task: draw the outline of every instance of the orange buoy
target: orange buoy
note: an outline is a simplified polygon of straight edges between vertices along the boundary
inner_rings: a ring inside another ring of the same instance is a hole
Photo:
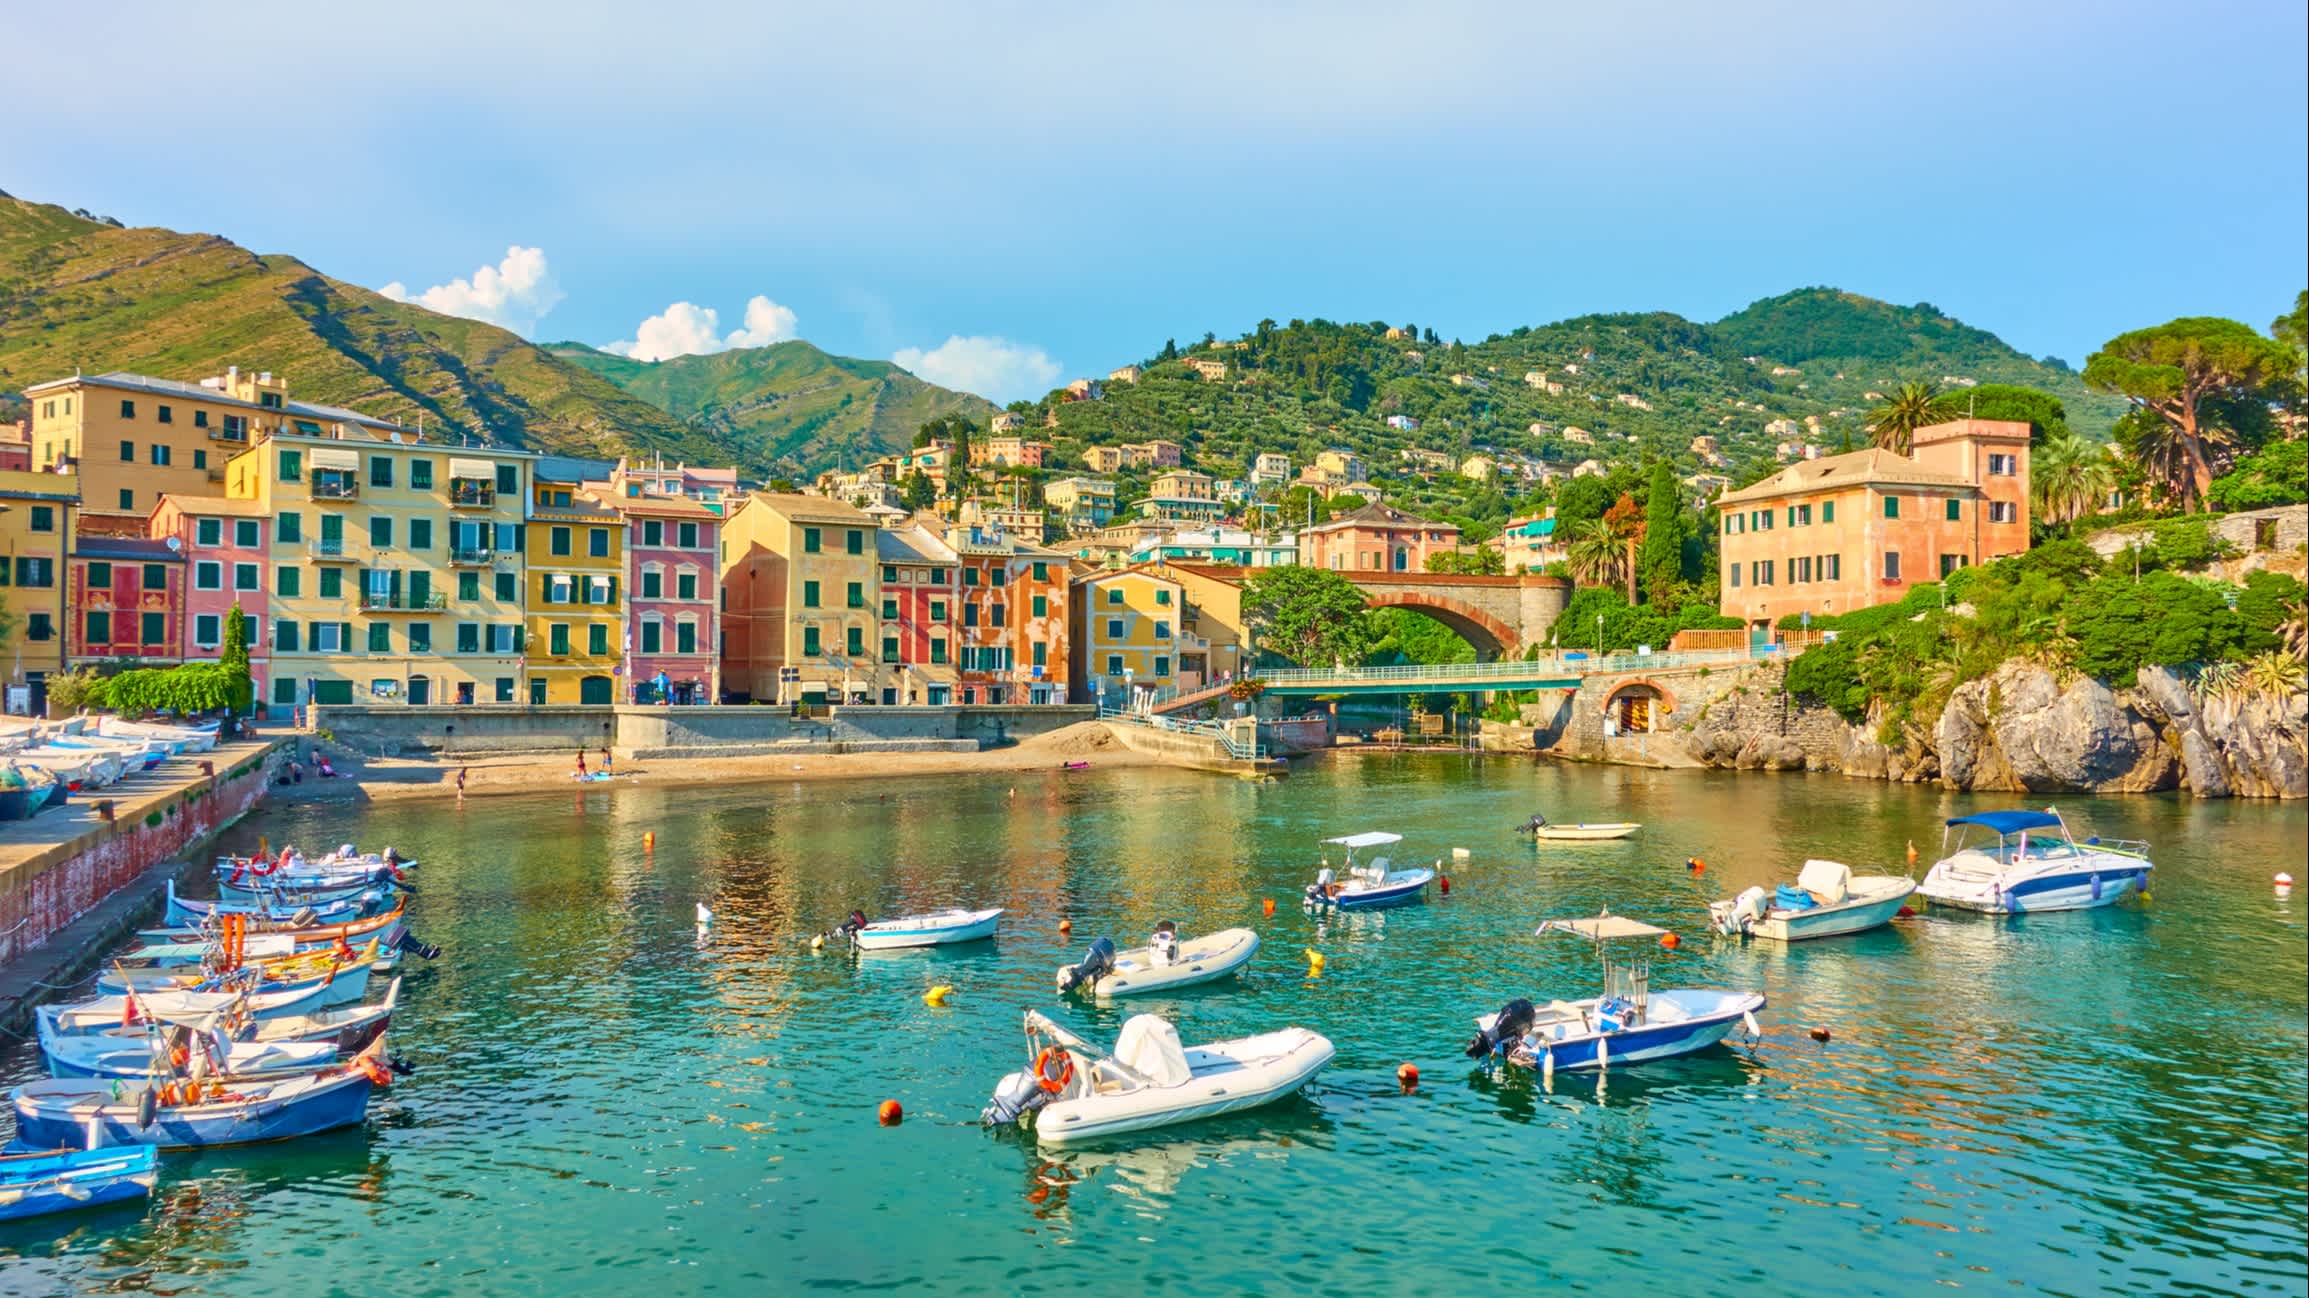
[[[1809,1030],[1811,1038],[1819,1042],[1829,1042],[1832,1034],[1826,1026],[1817,1026]]]
[[[1662,935],[1658,944],[1664,949],[1672,951],[1680,948],[1680,937],[1671,931]]]
[[[1447,896],[1450,894],[1452,885],[1449,877],[1446,873],[1439,875],[1439,884],[1441,893]]]
[[[1272,898],[1268,898],[1264,900],[1263,911],[1265,915],[1271,917],[1275,912],[1275,904]]]
[[[1688,872],[1695,876],[1704,873],[1705,867],[1704,862],[1698,858],[1687,858],[1686,867]]]
[[[1071,933],[1072,929],[1071,921],[1063,918],[1058,925],[1058,931],[1062,934],[1067,934]]]
[[[886,1099],[879,1104],[878,1115],[880,1123],[885,1126],[899,1125],[903,1118],[902,1106],[894,1099]]]
[[[1913,918],[1916,913],[1911,907],[1904,905],[1897,910],[1894,918]]]
[[[1419,1070],[1415,1064],[1405,1062],[1396,1069],[1396,1077],[1403,1091],[1409,1093],[1417,1088],[1419,1081]]]
[[[655,838],[654,831],[645,831],[643,839],[643,844],[646,852],[654,850],[654,842]]]

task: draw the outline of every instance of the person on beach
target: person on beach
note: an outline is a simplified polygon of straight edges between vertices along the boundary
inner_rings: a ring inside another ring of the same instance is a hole
[[[575,778],[583,780],[588,778],[588,770],[584,748],[582,747],[576,752],[575,771]]]
[[[604,775],[612,773],[614,760],[609,747],[605,744],[601,751],[601,770]]]
[[[464,800],[468,768],[461,766],[456,776],[455,781],[457,799],[460,804]]]

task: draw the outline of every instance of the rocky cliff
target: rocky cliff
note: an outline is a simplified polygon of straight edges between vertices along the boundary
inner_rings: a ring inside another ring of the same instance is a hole
[[[2206,694],[2165,668],[2147,668],[2123,688],[2089,678],[2062,679],[2043,665],[2015,661],[1988,677],[1959,686],[1928,730],[1909,726],[1889,742],[1876,726],[1850,724],[1827,710],[1781,695],[1777,668],[1729,679],[1673,714],[1671,732],[1693,759],[1720,768],[1821,771],[1912,782],[1935,780],[1957,790],[2044,793],[2129,793],[2184,789],[2199,797],[2309,797],[2309,695]]]

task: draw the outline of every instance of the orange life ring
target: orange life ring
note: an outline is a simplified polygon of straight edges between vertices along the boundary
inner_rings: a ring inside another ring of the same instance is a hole
[[[377,1087],[382,1088],[388,1087],[391,1082],[391,1074],[384,1066],[371,1056],[364,1054],[354,1059],[354,1066]]]
[[[1064,1090],[1073,1078],[1075,1069],[1071,1057],[1066,1051],[1054,1046],[1046,1046],[1037,1057],[1034,1069],[1036,1080],[1043,1090],[1054,1095]],[[1049,1066],[1054,1057],[1059,1061],[1060,1069],[1055,1075],[1051,1072]]]

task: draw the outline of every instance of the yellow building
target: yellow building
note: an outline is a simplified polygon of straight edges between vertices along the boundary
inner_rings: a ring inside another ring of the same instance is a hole
[[[68,611],[67,558],[74,544],[79,503],[77,478],[47,473],[0,471],[0,589],[0,623],[0,669],[6,670],[6,711],[37,716],[44,713],[47,677],[63,668]]]
[[[146,518],[162,494],[222,497],[227,462],[260,439],[272,435],[360,438],[416,437],[415,430],[337,407],[290,401],[285,379],[270,373],[242,372],[237,367],[194,384],[118,371],[53,380],[24,389],[32,416],[32,456],[34,469],[68,471],[80,477],[83,506],[90,530],[141,536]]]
[[[1075,613],[1073,677],[1078,698],[1124,707],[1134,693],[1179,686],[1180,627],[1184,604],[1181,584],[1152,565],[1087,574],[1074,583],[1071,605]]]
[[[532,485],[527,535],[527,702],[538,704],[608,704],[618,701],[617,677],[624,650],[626,523],[622,514],[581,493],[575,483],[537,480]]]
[[[522,701],[523,529],[533,454],[398,440],[274,433],[262,436],[227,465],[227,495],[259,502],[272,518],[271,677],[268,701],[276,718],[303,704],[512,703]]]
[[[800,494],[752,493],[728,515],[722,530],[723,688],[761,702],[839,701],[847,697],[879,697],[886,672],[895,684],[896,667],[883,665],[878,655],[880,590],[874,518],[842,502]]]

